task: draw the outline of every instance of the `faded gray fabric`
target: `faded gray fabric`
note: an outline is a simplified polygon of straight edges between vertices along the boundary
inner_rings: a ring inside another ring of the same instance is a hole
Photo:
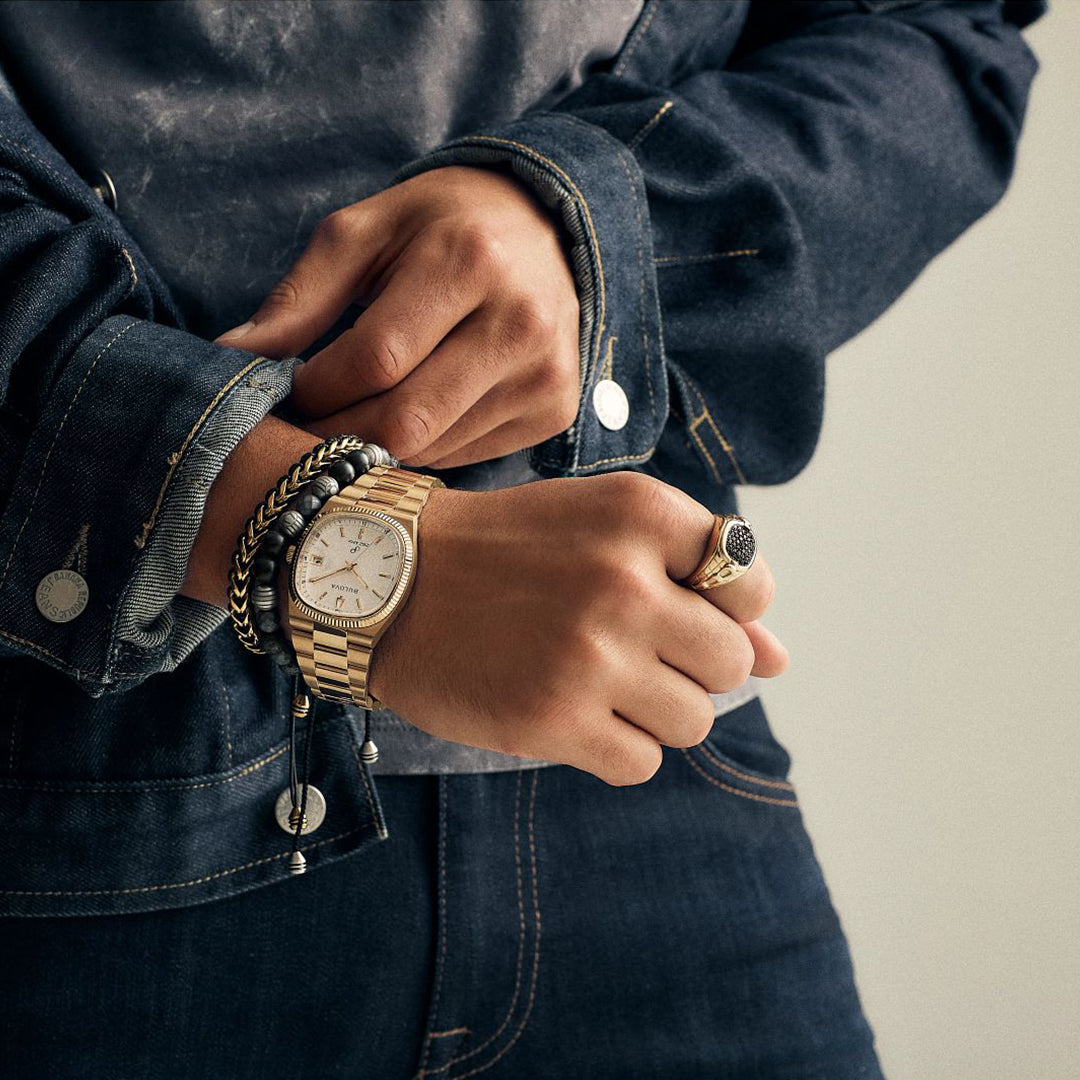
[[[210,338],[246,319],[301,251],[314,225],[327,213],[384,189],[403,165],[453,137],[552,103],[578,86],[594,64],[614,56],[640,12],[642,0],[563,0],[556,2],[386,2],[189,0],[181,3],[0,3],[0,44],[4,71],[35,121],[78,169],[107,169],[119,192],[118,215],[173,291],[191,330]],[[484,772],[546,764],[434,739],[387,709],[373,714],[373,733],[383,752],[375,773]],[[446,475],[452,486],[488,491],[538,478],[518,452]],[[753,680],[730,694],[715,696],[718,716],[756,694]],[[139,595],[152,598],[156,588],[149,565],[139,581]],[[201,640],[207,629],[192,622],[190,640]],[[168,572],[159,568],[162,594]]]

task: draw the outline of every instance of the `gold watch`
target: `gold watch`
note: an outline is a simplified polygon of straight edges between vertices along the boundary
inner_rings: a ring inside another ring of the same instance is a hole
[[[419,517],[432,488],[446,486],[438,478],[391,466],[376,465],[327,501],[285,554],[290,565],[288,610],[293,643],[303,677],[312,693],[322,699],[351,702],[372,710],[381,706],[367,688],[373,648],[405,605],[414,584],[417,569]]]

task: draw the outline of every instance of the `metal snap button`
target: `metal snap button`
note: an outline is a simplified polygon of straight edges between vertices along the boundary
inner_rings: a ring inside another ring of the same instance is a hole
[[[117,211],[118,201],[116,188],[111,177],[104,169],[98,168],[93,173],[90,180],[91,188],[101,201],[111,210],[115,213]]]
[[[610,379],[602,379],[595,385],[593,393],[593,408],[601,424],[609,430],[618,430],[624,427],[628,421],[630,409],[626,393],[618,383]]]
[[[307,788],[307,799],[304,824],[301,830],[301,835],[307,835],[318,829],[325,819],[326,811],[326,800],[318,788],[309,784]],[[299,805],[294,811],[290,790],[287,786],[280,794],[275,804],[275,817],[279,826],[287,833],[291,835],[295,834],[296,822],[299,811]],[[302,785],[298,790],[298,795],[302,796],[303,790]]]
[[[88,605],[89,589],[86,581],[77,571],[70,569],[60,569],[46,574],[38,583],[35,594],[35,603],[40,613],[48,620],[57,623],[66,623],[78,617]]]

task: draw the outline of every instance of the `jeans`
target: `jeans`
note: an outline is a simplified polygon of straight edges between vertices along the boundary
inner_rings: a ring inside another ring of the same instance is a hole
[[[378,786],[391,838],[297,878],[209,903],[137,914],[0,920],[0,1077],[216,1080],[330,1078],[577,1078],[852,1080],[881,1076],[870,1029],[860,1008],[847,947],[787,778],[788,757],[771,735],[759,697],[719,718],[705,743],[687,750],[665,748],[660,772],[644,785],[616,788],[567,765],[502,773],[380,777]]]

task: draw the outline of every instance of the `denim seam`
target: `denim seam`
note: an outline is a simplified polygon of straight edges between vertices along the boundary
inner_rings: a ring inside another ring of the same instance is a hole
[[[169,455],[169,468],[160,489],[148,520],[143,523],[142,530],[135,540],[135,547],[142,550],[155,526],[163,503],[174,475],[191,443],[212,412],[240,379],[262,363],[271,362],[269,358],[259,356],[254,359],[231,377],[217,392],[187,434],[178,450]]]
[[[534,812],[539,770],[534,773],[529,810],[528,823],[531,875],[531,893],[535,918],[535,934],[529,997],[520,1023],[512,1036],[489,1061],[465,1073],[460,1073],[446,1080],[465,1080],[491,1067],[511,1049],[524,1031],[533,1007],[538,983],[541,917],[538,896],[538,879],[534,824]]]
[[[2,588],[26,526],[32,517],[37,498],[40,492],[51,455],[57,444],[70,414],[83,390],[88,379],[103,355],[125,334],[137,324],[133,319],[128,325],[114,334],[93,359],[83,377],[59,424],[42,462],[37,484],[31,497],[27,514],[18,531],[10,553],[0,577],[0,590]]]
[[[431,1023],[437,1023],[447,948],[448,926],[447,918],[446,859],[445,853],[447,826],[447,793],[448,781],[446,775],[440,775],[438,779],[439,793],[439,814],[438,882],[439,948],[436,963],[435,984],[430,1013]],[[425,1076],[432,1045],[430,1037],[425,1040],[415,1080]]]
[[[713,261],[723,259],[742,257],[751,257],[759,255],[761,248],[746,248],[700,254],[673,254],[654,257],[653,261],[655,265],[683,265]]]
[[[758,776],[743,772],[724,762],[711,751],[704,742],[697,745],[696,749],[716,767],[738,778],[761,786],[778,789],[794,793],[794,786],[789,782]]]
[[[681,386],[691,391],[697,399],[701,413],[689,422],[688,429],[710,464],[718,483],[724,482],[720,476],[714,460],[705,447],[703,441],[697,433],[697,428],[703,421],[707,421],[717,443],[728,457],[740,483],[746,485],[748,481],[734,454],[734,448],[717,426],[702,393],[694,386],[689,383],[676,372],[676,376]]]
[[[657,125],[668,113],[674,106],[674,101],[667,100],[657,111],[650,120],[639,129],[627,144],[627,148],[632,150],[650,136]]]
[[[643,17],[637,28],[632,34],[631,40],[627,44],[615,66],[612,70],[612,75],[621,76],[629,59],[638,47],[654,17],[659,7],[658,0],[648,0],[649,11]]]
[[[103,896],[122,895],[185,888],[205,883],[271,862],[285,859],[290,856],[291,851],[286,851],[275,855],[267,856],[188,881],[108,890],[81,890],[73,891],[51,890],[0,890],[0,895],[31,896]],[[363,830],[364,825],[302,847],[299,851],[307,851],[337,841]]]
[[[67,190],[71,184],[69,178],[65,177],[51,164],[32,151],[6,136],[0,135],[0,141],[17,150],[43,167]]]
[[[514,988],[505,1016],[495,1032],[478,1045],[439,1066],[428,1071],[426,1075],[433,1075],[471,1058],[484,1050],[501,1035],[511,1021],[520,996],[525,950],[526,927],[523,890],[523,882],[521,858],[521,831],[520,827],[522,796],[522,780],[523,770],[518,770],[515,791],[515,807],[513,827],[516,889],[519,918],[519,939]]]
[[[70,786],[62,782],[36,781],[0,780],[0,789],[10,789],[32,791],[45,791],[63,794],[94,794],[109,795],[164,791],[192,791],[232,783],[261,769],[286,753],[288,746],[287,742],[268,752],[265,756],[252,762],[234,774],[211,780],[195,778],[191,781],[174,780],[124,781],[107,781],[91,786]]]
[[[38,643],[22,637],[0,627],[0,636],[24,646],[30,650],[48,658],[59,668],[73,675],[80,680],[86,680],[91,678],[91,673],[78,668],[64,660],[48,649]]]
[[[743,798],[772,805],[797,809],[799,805],[797,801],[766,796],[742,790],[709,775],[692,757],[688,749],[680,747],[680,752],[693,769],[705,780],[727,792]]]

